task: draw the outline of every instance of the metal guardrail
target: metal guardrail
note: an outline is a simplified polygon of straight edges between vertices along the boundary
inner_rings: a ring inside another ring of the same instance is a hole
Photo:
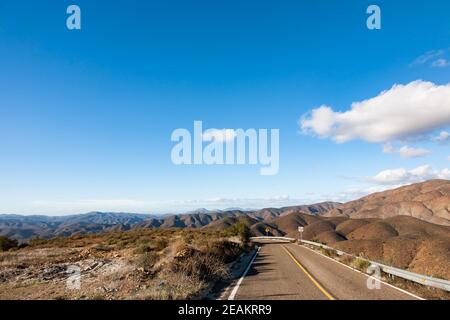
[[[328,249],[338,252],[338,251],[343,254],[346,254],[343,252],[338,250],[323,244],[310,241],[305,240],[301,240],[301,242],[315,246],[322,247],[320,248]],[[340,255],[342,254],[337,253]]]
[[[310,241],[302,240],[300,242],[307,244],[335,251],[339,255],[344,255],[344,254],[368,261],[371,264],[379,267],[383,272],[424,285],[442,289],[450,292],[450,281],[436,278],[415,273],[401,269],[389,266],[376,262],[352,255],[344,252],[322,244]]]
[[[251,237],[250,240],[270,240],[275,241],[279,240],[286,241],[295,241],[298,239],[286,237],[272,236],[260,236],[258,237]]]

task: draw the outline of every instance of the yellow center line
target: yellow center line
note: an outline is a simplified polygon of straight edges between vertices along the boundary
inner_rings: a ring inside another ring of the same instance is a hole
[[[296,264],[307,276],[320,291],[330,300],[335,300],[335,299],[328,291],[324,289],[321,285],[306,269],[291,253],[283,244],[283,248],[288,254],[291,258]]]

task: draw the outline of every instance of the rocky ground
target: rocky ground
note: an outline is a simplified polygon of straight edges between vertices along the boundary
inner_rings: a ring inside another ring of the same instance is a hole
[[[0,299],[196,299],[208,294],[216,283],[227,279],[230,267],[244,249],[237,238],[220,232],[193,230],[161,230],[144,229],[125,232],[115,232],[99,235],[77,236],[46,241],[42,240],[34,241],[29,247],[0,253]]]

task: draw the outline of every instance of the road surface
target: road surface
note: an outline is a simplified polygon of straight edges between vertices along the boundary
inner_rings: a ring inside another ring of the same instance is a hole
[[[417,299],[414,296],[382,283],[380,289],[368,289],[367,282],[368,277],[317,253],[305,247],[290,243],[282,244],[263,244],[258,255],[238,287],[234,287],[234,300],[262,300],[266,299],[299,300],[406,300]]]

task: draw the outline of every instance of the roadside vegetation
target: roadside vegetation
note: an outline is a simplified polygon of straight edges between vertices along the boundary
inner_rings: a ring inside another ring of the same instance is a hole
[[[138,229],[127,231],[117,231],[100,234],[74,235],[70,237],[47,240],[34,238],[26,247],[19,249],[16,241],[0,237],[0,299],[194,299],[201,298],[210,293],[217,283],[226,281],[229,276],[231,265],[249,247],[250,229],[244,224],[239,222],[223,230],[193,229]],[[68,289],[66,285],[68,277],[66,271],[69,266],[79,267],[81,278],[80,289]]]
[[[360,258],[353,258],[353,259],[350,264],[353,267],[363,272],[367,272],[367,270],[371,265],[371,263],[367,260]]]
[[[0,236],[0,252],[7,251],[18,248],[18,244],[17,240],[14,240],[4,236]]]
[[[226,229],[225,229],[224,233],[229,236],[238,236],[240,240],[243,245],[248,245],[250,238],[252,235],[252,233],[249,227],[244,221],[245,220],[241,220]]]

